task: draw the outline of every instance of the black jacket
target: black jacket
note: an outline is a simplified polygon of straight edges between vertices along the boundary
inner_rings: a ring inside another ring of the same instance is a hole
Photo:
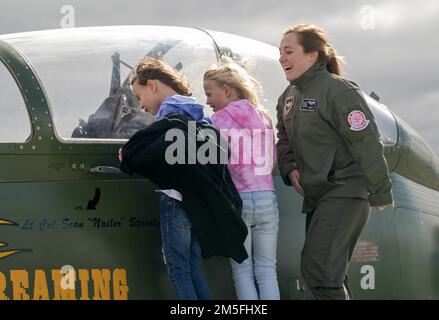
[[[208,124],[196,123],[196,132],[214,135],[213,140],[203,141],[197,141],[196,137],[188,128],[188,121],[195,123],[191,118],[175,114],[171,114],[146,128],[139,131],[127,142],[123,149],[120,169],[128,174],[138,173],[150,180],[162,189],[174,189],[181,193],[183,198],[182,205],[185,210],[192,225],[194,231],[200,241],[203,257],[208,258],[214,255],[229,257],[240,263],[248,257],[247,253],[243,244],[247,235],[247,228],[241,217],[242,201],[234,185],[229,172],[226,166],[228,150],[222,149],[219,142],[221,138],[220,132]],[[185,136],[185,158],[184,164],[168,164],[165,160],[166,149],[176,141],[166,141],[165,136],[169,129],[179,129]],[[216,149],[216,159],[215,164],[202,164],[196,159],[195,164],[188,164],[188,156],[194,158],[195,154],[189,154],[188,138],[196,140],[196,151],[205,144],[212,143],[210,150]],[[225,157],[226,161],[219,162],[221,157]]]

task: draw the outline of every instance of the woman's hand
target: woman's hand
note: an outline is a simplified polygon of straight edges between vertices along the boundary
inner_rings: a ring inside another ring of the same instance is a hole
[[[305,194],[303,189],[301,185],[300,184],[300,174],[298,170],[297,169],[293,169],[295,170],[290,171],[288,175],[289,178],[292,184],[295,189],[300,195],[304,197]]]
[[[382,211],[386,208],[394,208],[395,206],[393,201],[391,204],[388,204],[380,206],[375,206],[374,208],[378,211]]]
[[[118,153],[119,162],[120,161],[122,161],[122,148],[119,148]]]

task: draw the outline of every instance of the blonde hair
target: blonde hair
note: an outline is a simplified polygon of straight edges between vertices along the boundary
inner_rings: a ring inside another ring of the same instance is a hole
[[[284,32],[284,36],[290,33],[295,33],[298,37],[298,43],[302,46],[305,53],[309,53],[317,51],[319,56],[318,61],[326,64],[328,71],[340,76],[342,73],[342,65],[344,62],[344,57],[337,55],[336,51],[329,43],[327,34],[320,28],[311,24],[300,24],[289,28]]]
[[[139,62],[135,68],[131,78],[131,82],[132,86],[137,80],[140,85],[146,85],[148,80],[158,80],[167,85],[177,92],[178,94],[186,96],[191,96],[192,94],[189,84],[187,80],[183,75],[160,59],[152,58],[143,58]]]
[[[228,56],[221,57],[218,65],[212,67],[205,72],[203,80],[210,80],[221,86],[227,85],[237,90],[238,94],[241,99],[247,99],[257,110],[262,111],[266,117],[267,114],[260,102],[260,95],[262,91],[262,87],[260,83],[248,73],[244,66],[246,65],[243,61],[239,64],[235,62]]]

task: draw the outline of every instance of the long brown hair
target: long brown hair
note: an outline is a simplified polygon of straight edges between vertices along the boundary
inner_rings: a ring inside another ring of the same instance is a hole
[[[311,24],[298,24],[297,26],[291,27],[284,32],[284,36],[290,33],[296,33],[298,37],[298,43],[302,46],[305,53],[318,52],[318,62],[326,63],[328,71],[337,75],[342,75],[342,63],[344,63],[344,57],[337,55],[336,51],[329,43],[327,34],[323,30],[316,26]]]
[[[158,80],[167,85],[177,92],[178,94],[186,96],[191,96],[192,94],[187,79],[183,75],[173,68],[161,60],[154,58],[143,58],[139,62],[135,68],[133,73],[131,77],[131,82],[132,86],[136,81],[141,85],[146,85],[148,80]]]

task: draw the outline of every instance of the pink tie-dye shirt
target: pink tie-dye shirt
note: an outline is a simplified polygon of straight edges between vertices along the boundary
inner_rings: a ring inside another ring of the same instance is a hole
[[[228,166],[231,176],[238,192],[244,192],[268,190],[275,191],[271,172],[276,160],[275,140],[273,128],[270,120],[265,117],[262,112],[256,110],[248,100],[244,100],[233,101],[215,113],[211,118],[216,128],[220,130],[221,134],[229,143],[230,155]]]

